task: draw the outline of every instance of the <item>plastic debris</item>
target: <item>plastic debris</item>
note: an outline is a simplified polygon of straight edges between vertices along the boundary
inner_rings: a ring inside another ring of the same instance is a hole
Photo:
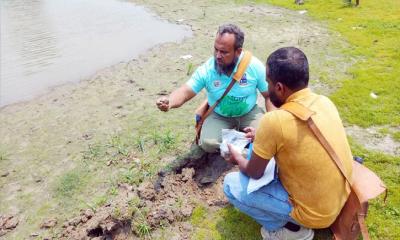
[[[306,11],[308,10],[301,10],[297,12],[302,15],[308,12]]]
[[[190,55],[184,55],[179,57],[182,59],[187,60],[192,58],[194,56]]]
[[[242,153],[243,150],[245,146],[249,143],[249,139],[246,138],[245,133],[237,131],[233,129],[222,129],[222,142],[220,145],[221,156],[225,158],[229,158],[230,154],[228,147],[228,144],[231,144],[234,149],[239,152]]]
[[[370,95],[371,98],[376,99],[378,98],[378,94],[377,96],[374,92],[371,92]]]

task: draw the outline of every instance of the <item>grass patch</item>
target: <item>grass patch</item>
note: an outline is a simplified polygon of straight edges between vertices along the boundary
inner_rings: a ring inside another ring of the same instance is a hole
[[[71,171],[66,173],[61,176],[58,181],[55,190],[56,195],[61,198],[70,198],[74,195],[84,186],[87,181],[88,180],[84,177],[85,173],[81,171],[77,170],[73,170]]]
[[[0,161],[4,161],[9,160],[10,154],[9,154],[3,150],[0,149]]]
[[[352,141],[350,141],[352,146],[353,155],[364,157],[365,165],[376,172],[382,179],[385,183],[388,189],[388,196],[386,204],[381,197],[370,202],[369,214],[367,218],[367,223],[371,237],[374,239],[400,239],[400,229],[395,226],[400,226],[400,193],[398,190],[400,187],[400,157],[391,156],[378,152],[365,150],[361,146],[356,144]]]
[[[349,70],[352,77],[348,79],[342,79],[342,87],[330,96],[338,107],[342,116],[347,122],[364,127],[375,125],[385,125],[398,126],[400,122],[400,80],[400,20],[399,16],[400,8],[400,1],[395,0],[377,1],[362,1],[358,7],[339,0],[308,1],[303,5],[295,5],[292,0],[256,0],[260,3],[267,3],[295,10],[307,10],[309,15],[319,20],[326,22],[331,30],[339,33],[352,47],[343,50],[346,55],[362,59],[352,66]],[[375,98],[369,96],[373,93],[379,97]]]
[[[385,135],[390,135],[390,137],[391,137],[396,141],[400,142],[400,131],[394,128],[383,127],[378,130],[380,134]]]
[[[205,208],[204,206],[199,206],[195,208],[191,217],[191,222],[194,228],[194,232],[191,239],[201,240],[202,239],[227,239],[225,240],[232,239],[232,240],[239,239],[261,239],[260,230],[260,226],[253,220],[249,217],[241,213],[236,209],[232,207],[226,207],[214,212]]]
[[[397,141],[400,141],[400,131],[399,131],[392,133],[393,138]]]

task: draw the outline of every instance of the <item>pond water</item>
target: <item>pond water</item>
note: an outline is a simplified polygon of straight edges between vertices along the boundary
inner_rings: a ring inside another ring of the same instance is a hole
[[[165,42],[179,42],[185,37],[191,36],[190,28],[180,25],[173,24],[159,18],[145,8],[123,0],[0,0],[1,7],[0,58],[0,106],[31,99],[50,90],[54,86],[70,82],[75,82],[90,77],[97,70],[122,61],[127,61],[136,57],[155,45]]]

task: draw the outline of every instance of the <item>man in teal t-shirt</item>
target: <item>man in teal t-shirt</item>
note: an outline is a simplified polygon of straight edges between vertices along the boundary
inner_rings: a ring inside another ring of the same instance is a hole
[[[234,129],[241,130],[246,132],[248,126],[256,127],[259,120],[264,112],[257,104],[257,89],[264,96],[267,110],[271,109],[273,105],[269,102],[267,82],[265,76],[265,68],[261,61],[254,57],[252,57],[248,66],[240,81],[235,83],[232,88],[203,123],[199,144],[206,152],[212,153],[218,151],[221,140],[221,128]],[[237,69],[238,64],[243,56],[242,50],[244,39],[244,34],[237,25],[229,24],[223,24],[218,30],[214,45],[214,56],[209,59],[197,69],[188,82],[174,91],[167,97],[162,97],[157,100],[156,104],[161,111],[167,111],[171,108],[178,108],[192,98],[204,88],[207,92],[208,104],[211,106],[221,97],[230,83]]]

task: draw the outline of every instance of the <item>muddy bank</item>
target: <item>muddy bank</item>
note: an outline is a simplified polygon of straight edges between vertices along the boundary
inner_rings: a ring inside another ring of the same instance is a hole
[[[105,69],[100,70],[90,78],[82,82],[59,87],[50,93],[28,102],[8,106],[0,110],[0,127],[1,131],[0,148],[0,173],[7,176],[0,178],[1,214],[11,214],[18,217],[19,223],[15,229],[5,235],[6,239],[25,238],[34,233],[43,238],[54,234],[61,229],[63,220],[76,216],[80,209],[85,208],[104,195],[111,198],[108,189],[118,185],[121,172],[136,168],[167,164],[173,157],[146,154],[146,160],[119,161],[119,152],[124,153],[125,146],[142,145],[140,137],[148,132],[155,140],[159,140],[158,131],[171,130],[176,136],[176,152],[186,152],[188,144],[193,138],[193,111],[203,97],[198,97],[180,109],[165,113],[159,112],[154,105],[155,99],[160,95],[166,94],[187,80],[192,71],[212,54],[213,44],[216,28],[222,23],[232,21],[232,16],[236,16],[234,22],[241,26],[246,34],[245,41],[245,48],[251,51],[264,62],[267,55],[276,48],[290,45],[302,48],[309,58],[311,66],[311,85],[317,92],[328,93],[339,86],[332,84],[338,79],[342,79],[351,60],[343,58],[340,52],[345,43],[341,42],[337,35],[328,31],[324,26],[313,21],[304,14],[264,5],[241,5],[228,1],[204,1],[184,2],[172,0],[163,2],[151,1],[134,1],[149,7],[165,19],[190,26],[194,33],[194,37],[186,39],[180,44],[165,44],[155,47],[138,59],[120,63]],[[40,229],[40,224],[47,218],[57,218],[59,223],[51,230]],[[114,139],[122,134],[129,134],[134,140],[117,146]],[[144,153],[139,148],[129,153],[137,159],[152,149],[145,149]],[[153,178],[157,169],[150,169],[144,177]],[[108,153],[106,160],[97,158],[100,150]],[[187,59],[180,58],[189,53],[193,58]],[[101,203],[107,204],[108,200],[101,199]],[[211,191],[221,191],[220,186]],[[79,184],[79,188],[70,187]]]

